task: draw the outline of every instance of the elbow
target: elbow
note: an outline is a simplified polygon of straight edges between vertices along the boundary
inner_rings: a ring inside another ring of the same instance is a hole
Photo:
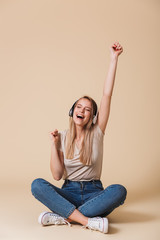
[[[58,181],[61,180],[62,176],[62,174],[57,174],[53,173],[55,174],[52,173],[52,175],[54,179],[54,180]]]
[[[54,180],[58,181],[61,180],[62,177],[58,176],[53,176]]]
[[[52,165],[50,165],[50,169],[54,180],[58,181],[61,180],[61,179],[63,175],[64,169],[54,169]]]

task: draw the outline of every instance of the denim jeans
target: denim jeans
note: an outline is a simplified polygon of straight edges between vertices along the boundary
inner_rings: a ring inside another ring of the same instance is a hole
[[[67,219],[75,209],[79,210],[82,214],[88,217],[95,217],[97,216],[104,217],[111,213],[114,209],[123,204],[126,197],[127,192],[124,186],[119,184],[115,184],[111,185],[104,189],[101,180],[85,181],[75,181],[65,180],[61,188],[56,187],[47,181],[41,178],[38,178],[33,181],[31,186],[31,190],[34,197],[50,209],[51,211],[56,213]]]

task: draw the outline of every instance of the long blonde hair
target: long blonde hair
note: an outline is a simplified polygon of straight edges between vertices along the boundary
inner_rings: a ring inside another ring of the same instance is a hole
[[[93,138],[93,131],[97,123],[94,125],[92,121],[93,119],[93,114],[94,116],[97,110],[98,112],[97,106],[94,100],[90,97],[85,95],[86,96],[81,97],[79,100],[83,98],[87,99],[91,102],[92,106],[91,114],[90,118],[88,122],[84,127],[84,138],[82,142],[82,146],[80,152],[80,161],[85,165],[91,165],[92,152]],[[69,122],[69,130],[67,131],[66,140],[66,159],[72,159],[74,154],[75,143],[76,133],[76,127],[72,117],[70,117]],[[78,103],[78,100],[75,105],[75,108]]]

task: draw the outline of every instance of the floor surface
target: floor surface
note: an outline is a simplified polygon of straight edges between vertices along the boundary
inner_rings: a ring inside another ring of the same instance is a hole
[[[40,213],[48,209],[45,207],[33,197],[30,191],[30,187],[28,186],[24,189],[21,187],[13,187],[1,189],[1,203],[0,208],[1,215],[0,220],[1,226],[0,235],[0,239],[25,240],[39,240],[46,239],[44,240],[59,239],[72,239],[81,240],[90,239],[94,240],[99,239],[132,240],[152,240],[156,240],[160,239],[160,219],[159,217],[160,209],[159,205],[160,201],[160,196],[154,195],[156,194],[139,196],[128,196],[124,205],[118,208],[108,216],[109,222],[109,233],[105,234],[87,229],[83,229],[81,225],[77,224],[72,224],[72,228],[67,225],[59,226],[51,226],[43,227],[38,224],[37,220]]]

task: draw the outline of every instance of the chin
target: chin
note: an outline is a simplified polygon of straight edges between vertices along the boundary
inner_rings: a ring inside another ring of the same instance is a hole
[[[82,127],[86,125],[85,123],[81,123],[74,121],[75,125],[79,126],[83,126]]]
[[[75,121],[75,125],[79,126],[83,126],[82,127],[86,125],[84,124],[76,123]]]

